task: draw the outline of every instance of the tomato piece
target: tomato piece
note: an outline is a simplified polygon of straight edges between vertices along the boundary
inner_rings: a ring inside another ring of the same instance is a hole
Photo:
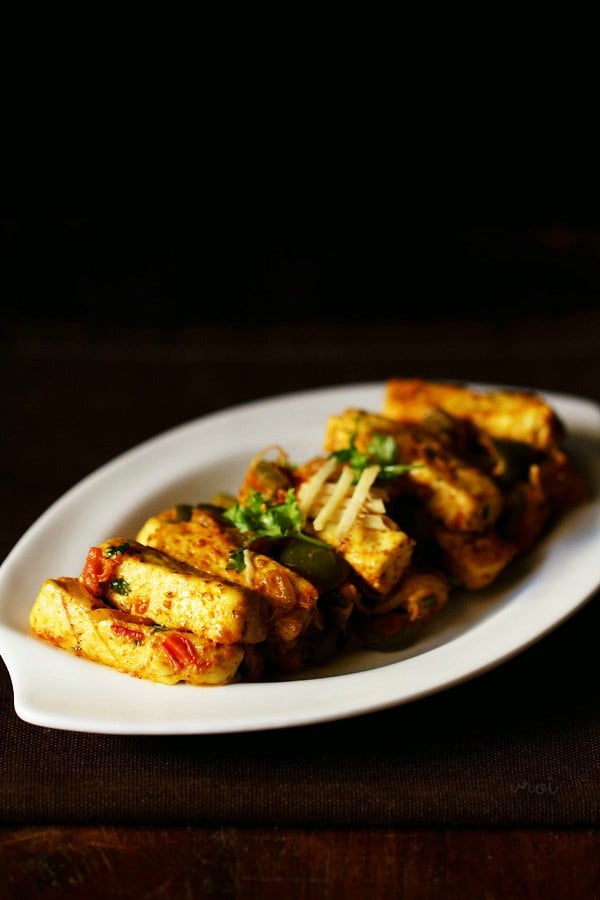
[[[119,623],[113,623],[111,626],[111,630],[117,635],[128,638],[135,644],[141,644],[144,640],[144,633],[138,630],[129,627]]]
[[[100,547],[92,547],[88,553],[81,577],[82,582],[89,592],[96,598],[101,598],[103,591],[103,585],[112,580],[118,563],[116,558],[107,558]]]
[[[195,665],[198,661],[196,650],[190,640],[183,634],[176,632],[171,632],[165,639],[162,645],[163,649],[171,661],[176,671],[178,671],[186,666]]]

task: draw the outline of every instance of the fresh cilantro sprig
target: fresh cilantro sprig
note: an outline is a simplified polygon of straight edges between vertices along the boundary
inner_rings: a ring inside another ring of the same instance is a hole
[[[246,536],[243,546],[231,552],[227,568],[241,572],[244,568],[244,550],[254,541],[261,538],[273,540],[292,537],[304,540],[307,542],[324,546],[323,542],[303,533],[305,519],[298,504],[293,488],[288,488],[283,501],[273,501],[266,498],[259,492],[254,492],[248,496],[244,504],[236,503],[222,514],[235,528]]]
[[[118,555],[123,553],[127,553],[130,547],[129,543],[126,542],[119,545],[114,545],[110,546],[106,549],[104,554],[106,558],[112,558]]]
[[[403,464],[398,462],[398,453],[396,443],[392,435],[377,433],[372,436],[366,447],[366,451],[360,451],[356,445],[356,432],[351,438],[349,447],[331,452],[330,457],[335,458],[339,463],[348,465],[355,471],[354,482],[358,481],[365,468],[372,465],[377,465],[381,468],[377,478],[377,482],[387,482],[419,466],[421,464]]]
[[[124,578],[118,578],[113,580],[108,583],[108,587],[116,593],[120,595],[127,596],[131,592],[131,588],[129,584]]]
[[[276,539],[287,536],[300,530],[305,522],[295,496],[293,488],[288,488],[283,502],[269,501],[259,492],[253,492],[247,499],[244,505],[237,503],[224,512],[223,516],[235,526],[240,532],[252,535],[252,540],[261,537]]]

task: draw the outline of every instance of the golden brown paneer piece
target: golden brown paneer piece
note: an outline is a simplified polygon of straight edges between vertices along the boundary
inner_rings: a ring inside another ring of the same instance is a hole
[[[331,545],[339,553],[370,588],[379,593],[386,593],[396,584],[411,561],[414,543],[386,513],[384,498],[386,493],[371,486],[377,474],[375,470],[365,471],[362,478],[354,485],[354,474],[350,467],[337,465],[334,459],[322,460],[317,465],[315,460],[303,473],[308,476],[297,485],[297,496],[299,504],[306,517],[307,528],[312,530],[319,539]]]
[[[257,592],[216,575],[204,572],[161,551],[126,538],[116,537],[90,549],[81,577],[82,581],[94,596],[100,597],[113,606],[126,612],[149,617],[159,625],[191,631],[217,643],[227,644],[244,643],[256,643],[264,640],[267,634],[270,610],[265,598]]]
[[[33,633],[42,639],[74,654],[111,667],[132,676],[166,684],[185,682],[195,685],[222,685],[233,681],[244,658],[244,648],[238,644],[220,645],[188,632],[157,627],[150,619],[125,614],[106,605],[91,594],[78,578],[60,578],[45,580],[30,613],[30,625]]]
[[[444,568],[461,586],[469,590],[476,590],[486,587],[494,581],[502,571],[518,554],[519,549],[515,544],[504,539],[494,529],[481,533],[461,533],[442,528],[435,528],[435,538],[442,551]]]
[[[176,559],[255,591],[265,597],[271,609],[270,634],[274,633],[283,641],[292,641],[306,628],[314,613],[318,598],[318,589],[306,579],[266,555],[250,550],[244,551],[244,567],[242,572],[230,567],[230,554],[241,547],[240,537],[236,529],[224,523],[218,513],[201,507],[188,508],[186,518],[182,520],[177,507],[173,507],[149,519],[137,535],[138,541],[168,554]]]
[[[374,435],[381,434],[393,436],[397,449],[399,463],[414,465],[402,478],[408,490],[416,494],[430,514],[450,529],[461,531],[482,531],[494,523],[502,511],[503,499],[501,491],[492,479],[475,467],[468,464],[452,453],[428,431],[417,426],[394,422],[389,418],[350,407],[340,415],[330,417],[327,422],[324,449],[331,452],[349,447],[353,440],[357,449],[364,452]]]
[[[564,427],[555,412],[536,394],[522,391],[501,390],[477,391],[462,385],[451,383],[440,383],[417,379],[397,379],[389,379],[385,385],[384,399],[381,410],[382,415],[399,422],[422,424],[433,411],[439,408],[458,420],[466,420],[495,438],[501,438],[527,443],[539,450],[547,450],[564,436]]]
[[[359,576],[375,591],[381,594],[389,592],[399,580],[411,561],[414,541],[387,518],[388,527],[384,529],[371,528],[359,520],[350,529],[340,542],[335,541],[335,526],[328,526],[318,535],[321,539],[332,544]]]

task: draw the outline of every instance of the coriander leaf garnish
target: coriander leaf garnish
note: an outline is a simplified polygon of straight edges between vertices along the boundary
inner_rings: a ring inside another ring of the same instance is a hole
[[[303,517],[297,502],[293,488],[288,488],[283,502],[275,502],[265,499],[260,492],[253,492],[248,498],[244,505],[237,503],[222,514],[229,521],[241,532],[250,535],[252,540],[262,537],[275,539],[296,534],[300,531],[304,523]]]
[[[302,532],[305,521],[292,487],[285,493],[285,499],[279,502],[266,499],[260,492],[252,492],[244,504],[236,503],[223,512],[223,517],[242,533],[246,535],[243,546],[230,552],[227,568],[239,572],[245,568],[244,551],[253,541],[262,538],[273,540],[293,537],[315,545],[326,546],[323,542]]]
[[[108,587],[116,593],[125,596],[129,594],[131,589],[129,583],[125,579],[121,578],[117,578],[109,582]]]
[[[381,468],[377,478],[378,483],[392,480],[398,476],[421,466],[421,464],[403,464],[398,462],[398,453],[396,443],[392,435],[377,433],[373,435],[368,443],[364,452],[359,450],[356,445],[356,431],[351,437],[349,447],[335,451],[329,455],[340,463],[349,465],[354,471],[354,484],[358,481],[364,469],[372,465],[377,465]]]
[[[127,543],[123,543],[119,545],[114,545],[106,549],[105,554],[105,558],[111,558],[120,554],[125,553],[129,550],[131,544]]]

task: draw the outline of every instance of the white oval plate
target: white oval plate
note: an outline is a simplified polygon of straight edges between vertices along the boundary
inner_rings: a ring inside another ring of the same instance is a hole
[[[468,595],[455,595],[421,641],[397,653],[360,652],[343,656],[323,668],[275,682],[208,687],[166,686],[133,678],[50,646],[29,634],[28,613],[45,578],[79,575],[89,548],[111,536],[136,533],[147,517],[175,503],[207,501],[216,490],[236,491],[252,457],[271,443],[281,444],[294,462],[301,462],[321,452],[327,417],[351,406],[379,412],[385,385],[366,383],[289,394],[234,407],[175,428],[123,454],[77,484],[43,514],[23,536],[0,567],[0,651],[11,676],[16,714],[25,721],[41,726],[85,732],[125,734],[189,734],[239,732],[313,724],[380,710],[431,694],[478,675],[515,655],[564,621],[586,602],[600,583],[600,407],[589,400],[555,393],[543,395],[564,421],[569,435],[567,447],[593,487],[592,501],[569,513],[532,553],[514,564],[492,588]]]

